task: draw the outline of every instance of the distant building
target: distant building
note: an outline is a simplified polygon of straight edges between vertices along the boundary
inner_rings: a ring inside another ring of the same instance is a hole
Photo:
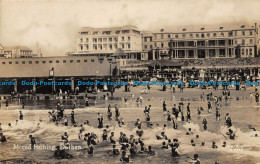
[[[29,48],[25,46],[5,46],[3,51],[6,58],[31,58],[37,56],[36,54],[32,54],[32,50]]]
[[[147,51],[143,51],[142,42],[142,37],[141,32],[136,27],[132,26],[122,26],[124,27],[101,28],[89,28],[91,27],[82,28],[78,34],[77,43],[77,53],[69,53],[68,56],[102,56],[111,57],[116,51],[121,50],[127,55],[126,58],[128,59],[132,59],[147,60]]]
[[[6,57],[4,55],[4,48],[0,43],[0,58]]]
[[[184,27],[181,31],[167,32],[163,31],[165,30],[160,30],[160,32],[154,33],[147,33],[147,32],[143,34],[143,45],[144,50],[151,51],[148,55],[148,59],[153,60],[164,58],[177,59],[186,59],[209,58],[232,58],[239,57],[237,58],[259,57],[258,28],[256,23],[255,26],[248,27],[244,25],[240,26],[240,28],[232,29],[226,29],[223,27],[213,30],[206,30],[204,27],[199,29],[201,30],[190,31]]]

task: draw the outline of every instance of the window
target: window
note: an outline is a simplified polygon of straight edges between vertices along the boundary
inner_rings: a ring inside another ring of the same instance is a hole
[[[162,33],[161,35],[161,39],[164,39],[164,37]]]
[[[193,38],[193,34],[190,34],[190,38]]]
[[[154,38],[157,39],[157,34],[154,34]]]
[[[9,62],[9,64],[12,64],[12,62]]]
[[[52,63],[52,61],[49,61],[49,63]]]
[[[112,38],[109,38],[109,42],[112,42]]]
[[[97,38],[93,38],[93,42],[96,43],[97,42]]]
[[[63,63],[66,63],[66,60],[63,60]]]
[[[87,51],[89,48],[88,43],[86,46]]]
[[[237,36],[237,31],[236,32],[235,30],[234,35]]]
[[[117,31],[114,33],[119,34],[120,34],[120,31]]]
[[[86,64],[87,60],[87,59],[85,59],[84,61]]]
[[[250,44],[253,44],[253,39],[250,39]]]
[[[73,63],[73,60],[70,60],[70,63]]]
[[[42,64],[45,64],[46,62],[47,61],[42,61]]]
[[[107,42],[107,38],[103,38],[103,42]]]
[[[207,37],[210,37],[210,33],[207,33]]]
[[[147,45],[145,45],[144,48],[147,49]]]
[[[175,38],[178,38],[178,34],[177,35],[176,33]]]
[[[25,64],[25,61],[22,61],[22,64]]]
[[[144,42],[147,42],[147,38],[144,38]]]
[[[130,37],[128,37],[128,41],[130,41]]]
[[[117,42],[118,41],[117,37],[114,37],[114,41]]]
[[[2,64],[5,64],[5,62],[2,62]]]
[[[80,63],[80,60],[77,60],[77,63]]]
[[[246,40],[242,39],[242,45],[245,45],[245,41]]]
[[[103,31],[103,33],[101,34],[106,35],[110,35],[111,31]]]
[[[161,48],[165,47],[164,46],[163,42],[162,44],[161,42]]]
[[[29,64],[32,64],[32,61],[29,61]]]
[[[122,49],[124,49],[124,44],[121,45]]]
[[[82,43],[83,42],[83,38],[80,38],[80,42]]]
[[[235,40],[235,45],[237,45],[237,40]]]
[[[213,37],[216,37],[216,33],[213,33]]]
[[[18,60],[17,62],[16,60],[15,64],[19,64]]]
[[[168,34],[168,38],[171,38],[171,36],[172,35]]]
[[[150,45],[150,49],[152,49],[152,45]]]
[[[182,37],[185,38],[187,36],[184,34],[182,34]]]
[[[59,63],[59,60],[56,60],[56,63]]]
[[[102,38],[98,38],[98,42],[102,42]]]
[[[109,45],[110,50],[112,50],[112,45]]]
[[[128,30],[122,30],[122,32],[123,34],[131,32]]]
[[[241,53],[242,53],[243,56],[244,54],[244,50],[243,48]]]
[[[253,33],[254,32],[250,31],[250,35],[253,35]]]
[[[249,51],[249,55],[252,56],[252,49],[250,47]]]
[[[39,61],[35,61],[35,64],[39,64]]]
[[[128,49],[132,48],[131,47],[129,43],[128,45]]]
[[[199,34],[196,34],[197,39],[199,36]]]
[[[242,36],[246,35],[245,34],[245,31],[242,31]]]
[[[124,41],[124,37],[122,37],[122,41]]]
[[[93,45],[93,49],[96,50],[97,50],[97,45],[95,45],[97,44]]]
[[[95,62],[95,60],[93,59],[91,59],[91,62]]]
[[[205,36],[203,32],[201,35],[201,38],[204,38]]]
[[[88,38],[86,38],[86,42],[88,42]]]
[[[224,36],[224,32],[221,32],[221,36]]]

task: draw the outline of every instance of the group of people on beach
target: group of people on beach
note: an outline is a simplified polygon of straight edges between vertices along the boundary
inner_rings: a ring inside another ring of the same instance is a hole
[[[75,118],[75,110],[76,105],[74,103],[73,105],[70,116],[71,123],[69,123],[69,119],[67,115],[64,114],[65,108],[59,103],[57,103],[56,110],[49,111],[50,121],[57,125],[79,127],[78,140],[86,143],[87,147],[86,151],[89,155],[93,155],[95,150],[94,147],[102,142],[108,142],[112,146],[110,153],[115,156],[122,154],[121,155],[120,161],[129,162],[131,157],[139,154],[151,156],[155,155],[156,153],[153,149],[152,145],[146,145],[143,137],[145,132],[144,129],[147,130],[160,127],[161,125],[153,123],[151,120],[152,105],[145,105],[143,113],[146,119],[141,121],[138,117],[134,125],[137,129],[135,134],[130,134],[130,136],[120,131],[120,137],[115,139],[115,132],[111,129],[109,125],[104,125],[103,113],[98,113],[97,119],[98,123],[97,128],[101,130],[103,135],[99,136],[93,132],[88,131],[88,127],[92,126],[88,120],[79,125]],[[179,122],[184,122],[191,123],[192,119],[191,108],[191,104],[187,103],[185,112],[185,105],[182,101],[178,104],[174,104],[173,107],[168,107],[165,100],[162,102],[162,110],[163,116],[168,125],[164,124],[160,133],[150,137],[152,137],[162,142],[161,150],[171,149],[171,154],[174,158],[181,155],[179,149],[182,145],[176,137],[172,139],[166,135],[166,129],[171,129],[180,130]],[[201,101],[207,100],[208,113],[212,113],[213,107],[215,107],[216,121],[220,121],[221,111],[221,102],[231,100],[231,94],[229,90],[222,90],[222,96],[215,95],[211,92],[205,95],[204,91],[200,96]],[[123,118],[119,110],[117,103],[114,107],[114,114],[112,111],[112,106],[108,105],[106,114],[109,122],[114,120],[118,123],[118,127],[122,127],[126,126]],[[228,130],[225,134],[222,134],[225,139],[235,140],[237,130],[234,130],[231,117],[227,112],[224,119],[224,123]],[[74,157],[59,145],[57,145],[54,153],[54,157],[60,159],[67,159]],[[70,147],[69,133],[65,132],[61,137],[63,143],[63,147]],[[185,134],[187,136],[198,139],[199,135],[194,132],[192,128],[188,128]],[[193,163],[200,164],[199,154],[194,154],[193,158],[189,157]],[[208,131],[208,120],[203,117],[202,126],[204,131]],[[7,142],[7,140],[3,133],[0,122],[0,142]],[[35,138],[30,133],[29,137],[32,150],[36,142]],[[201,117],[202,113],[205,112],[203,106],[198,106],[197,117]],[[215,141],[212,142],[211,148],[215,149],[219,148]],[[19,113],[19,120],[24,120],[24,116],[21,110]],[[251,124],[247,127],[255,132],[256,130]],[[196,146],[194,139],[191,139],[191,146]],[[227,141],[223,141],[222,147],[227,147]],[[255,97],[257,103],[259,95],[256,91]],[[206,146],[205,141],[201,142],[201,146]],[[88,98],[85,106],[89,106]],[[144,128],[143,123],[146,123],[146,128]],[[214,162],[218,164],[218,161]]]

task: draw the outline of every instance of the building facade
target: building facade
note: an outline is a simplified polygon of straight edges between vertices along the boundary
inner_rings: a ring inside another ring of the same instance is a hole
[[[5,55],[6,58],[31,58],[35,56],[36,56],[36,54],[32,54],[32,50],[30,48],[23,46],[5,46],[3,51]]]
[[[132,26],[122,26],[124,27],[102,28],[91,28],[89,27],[81,29],[78,34],[77,41],[77,52],[68,55],[73,56],[106,56],[108,57],[115,53],[118,49],[122,49],[128,56],[126,57],[129,59],[133,59],[146,60],[146,54],[143,50],[142,45],[142,37],[141,32],[136,27]]]
[[[205,30],[205,28],[195,31],[190,31],[185,28],[178,32],[164,32],[163,29],[156,33],[149,33],[147,32],[143,34],[143,49],[148,51],[148,52],[152,51],[152,53],[148,53],[148,59],[153,60],[164,58],[175,59],[187,59],[210,58],[232,58],[239,57],[243,58],[252,57],[258,57],[259,48],[258,37],[258,28],[256,23],[254,26],[247,27],[243,24],[240,28],[234,29],[226,29],[225,30],[223,26],[216,30]]]

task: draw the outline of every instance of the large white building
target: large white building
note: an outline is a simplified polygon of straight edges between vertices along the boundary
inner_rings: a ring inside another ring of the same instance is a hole
[[[68,54],[74,56],[78,55],[83,56],[101,55],[106,56],[110,56],[116,52],[119,49],[123,50],[127,55],[126,58],[131,59],[138,59],[143,60],[147,58],[147,53],[143,52],[142,41],[142,36],[141,31],[139,31],[136,27],[132,26],[122,26],[124,27],[101,28],[94,28],[86,27],[81,29],[78,34],[77,41],[77,53]]]
[[[239,57],[243,58],[250,57],[257,57],[259,52],[258,33],[258,27],[256,23],[254,26],[247,26],[243,25],[237,28],[230,28],[220,27],[216,29],[209,29],[203,28],[191,30],[184,28],[179,31],[170,32],[166,32],[162,29],[160,32],[150,33],[145,33],[143,39],[143,49],[151,52],[147,58],[154,60],[164,57],[175,59],[202,58],[230,58]]]

